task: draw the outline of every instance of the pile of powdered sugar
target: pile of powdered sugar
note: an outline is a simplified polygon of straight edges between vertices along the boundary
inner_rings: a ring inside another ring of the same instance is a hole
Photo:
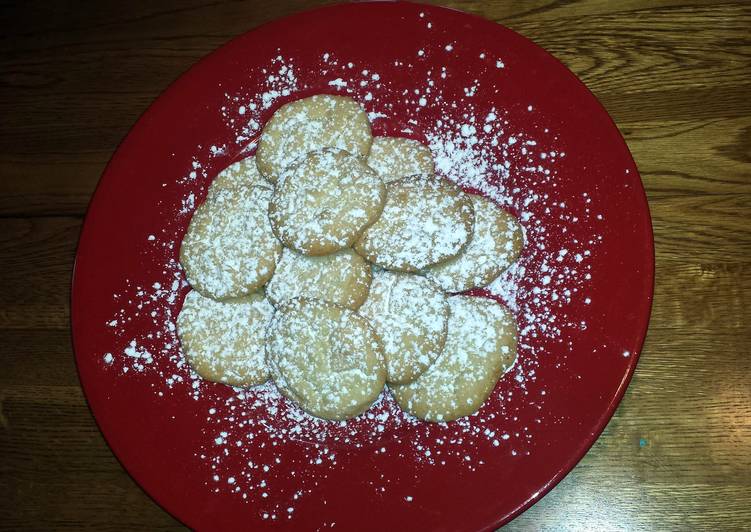
[[[566,330],[586,327],[586,323],[569,319],[565,308],[573,301],[590,302],[585,292],[591,277],[589,262],[602,237],[581,241],[567,235],[566,224],[601,218],[585,196],[586,210],[572,208],[554,197],[558,162],[567,155],[555,149],[556,136],[546,129],[534,133],[511,121],[504,109],[483,109],[473,101],[486,89],[479,80],[468,80],[461,103],[445,98],[444,90],[453,74],[448,67],[430,69],[420,83],[408,88],[382,78],[373,66],[339,58],[332,52],[322,52],[316,87],[299,80],[297,62],[281,52],[256,74],[266,80],[264,92],[226,94],[226,103],[218,111],[233,134],[235,145],[202,147],[186,165],[185,176],[176,183],[184,193],[177,204],[161,204],[166,224],[143,236],[146,251],[164,259],[162,269],[147,286],[136,285],[124,278],[122,290],[112,296],[120,309],[104,326],[113,333],[112,350],[101,354],[103,367],[128,379],[145,372],[160,377],[154,387],[155,401],[179,394],[189,394],[204,412],[203,445],[194,452],[205,468],[207,490],[230,492],[254,504],[261,517],[272,520],[293,518],[297,501],[313,492],[337,464],[342,453],[370,453],[375,456],[396,453],[424,468],[460,463],[470,470],[484,466],[478,448],[515,456],[528,453],[536,419],[518,419],[518,399],[544,413],[545,390],[531,390],[545,342],[564,341]],[[465,189],[479,192],[518,215],[526,234],[522,258],[487,287],[485,294],[500,300],[516,315],[519,327],[518,360],[479,413],[448,424],[427,424],[403,412],[386,390],[366,413],[348,422],[332,422],[311,417],[281,396],[271,382],[251,390],[216,391],[219,385],[202,381],[189,367],[181,353],[175,325],[181,297],[188,287],[178,260],[179,243],[187,223],[210,181],[205,163],[228,152],[251,153],[262,128],[261,117],[284,101],[317,87],[324,91],[350,95],[366,107],[371,121],[391,120],[395,107],[411,109],[408,116],[399,116],[404,136],[422,136],[432,152],[438,174]],[[414,60],[394,59],[394,65],[408,69],[420,58],[454,53],[455,42],[424,45],[415,51]],[[280,451],[272,461],[256,462],[255,446],[281,447],[296,444],[302,452],[291,456]],[[491,70],[507,71],[502,58],[481,55]],[[419,113],[426,107],[445,110],[437,120],[424,121]],[[547,225],[533,214],[543,210],[563,222]],[[390,478],[371,482],[374,493],[388,491]],[[547,136],[542,150],[538,134]],[[528,112],[534,112],[534,102],[529,102]]]

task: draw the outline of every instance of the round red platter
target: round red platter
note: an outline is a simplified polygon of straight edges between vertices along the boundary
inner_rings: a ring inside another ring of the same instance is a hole
[[[635,367],[648,324],[654,277],[653,242],[648,207],[639,176],[625,143],[604,108],[570,71],[539,47],[506,28],[457,11],[413,4],[376,2],[326,7],[273,22],[242,35],[199,62],[166,90],[138,121],[110,161],[89,208],[77,253],[72,292],[72,327],[80,378],[92,410],[107,441],[128,472],[164,508],[190,527],[201,529],[260,528],[370,530],[485,530],[502,525],[537,501],[571,469],[596,440],[622,398]],[[429,425],[401,417],[386,393],[368,416],[337,426],[311,420],[274,395],[273,385],[248,393],[197,380],[183,363],[173,324],[188,288],[177,262],[180,239],[216,172],[249,153],[263,123],[282,103],[315,93],[351,94],[370,112],[374,133],[408,136],[431,145],[439,173],[469,190],[489,195],[521,219],[528,237],[520,266],[477,296],[495,297],[515,311],[521,329],[519,359],[478,414],[459,423]]]

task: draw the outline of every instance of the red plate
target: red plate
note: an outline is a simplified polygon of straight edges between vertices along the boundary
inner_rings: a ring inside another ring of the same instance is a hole
[[[92,410],[110,446],[132,476],[163,507],[191,527],[205,529],[268,526],[290,528],[477,530],[502,525],[539,499],[571,469],[597,438],[618,404],[632,375],[647,327],[653,284],[653,243],[648,208],[638,173],[626,146],[605,110],[573,74],[538,46],[499,25],[451,10],[403,3],[360,3],[320,9],[273,22],[239,37],[200,62],[173,84],[144,114],[112,158],[91,203],[79,245],[73,285],[73,334],[81,380]],[[411,136],[431,144],[440,174],[494,197],[523,220],[528,239],[520,265],[480,295],[496,297],[514,309],[522,332],[517,366],[503,378],[479,414],[458,422],[434,426],[405,418],[386,394],[368,415],[341,425],[311,420],[276,395],[272,385],[247,394],[192,378],[182,359],[173,326],[187,287],[177,264],[179,244],[195,205],[200,203],[213,176],[251,144],[263,122],[285,101],[320,92],[352,94],[372,113],[375,133]]]

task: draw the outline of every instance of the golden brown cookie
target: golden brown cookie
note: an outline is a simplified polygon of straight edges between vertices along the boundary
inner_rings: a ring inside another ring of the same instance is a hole
[[[379,394],[385,384],[385,369],[380,341],[365,319],[349,309],[319,300],[297,298],[279,306],[267,330],[266,357],[271,373],[281,392],[311,415],[330,420],[342,420],[352,418],[367,410]]]
[[[334,148],[344,150],[357,156],[366,157],[369,151],[372,140],[370,124],[365,110],[352,98],[332,95],[317,95],[287,103],[279,108],[264,127],[256,154],[256,163],[262,175],[272,182],[276,182],[280,173],[296,159],[312,151],[324,148]]]
[[[265,360],[265,332],[274,310],[262,294],[258,293],[224,302],[220,302],[202,296],[194,290],[187,294],[177,321],[177,330],[185,356],[193,370],[207,380],[239,387],[249,387],[265,382],[269,375]]]
[[[430,149],[416,140],[398,137],[374,137],[366,163],[387,183],[409,176],[423,174],[432,175],[434,171],[434,163]]]
[[[203,295],[219,300],[247,295],[261,288],[272,275],[277,261],[281,254],[282,245],[275,237],[268,221],[267,212],[271,191],[261,187],[236,186],[229,189],[218,190],[195,211],[181,245],[180,260],[190,284]]]
[[[379,271],[374,273],[369,296],[358,312],[367,319],[380,338],[383,346],[387,370],[387,382],[401,384],[411,382],[424,372],[441,353],[446,339],[449,308],[446,296],[437,285],[423,277],[411,274],[383,271]]]
[[[450,314],[447,339],[442,353],[426,371],[411,384],[391,386],[396,400],[403,410],[421,419],[434,422],[448,422],[476,412],[488,397],[502,374],[513,365],[516,355],[517,329],[514,318],[506,308],[491,299],[467,296],[454,296],[449,298]]]
[[[414,272],[454,257],[460,253],[471,237],[474,220],[473,206],[470,198],[453,184],[431,176],[411,176],[387,184],[387,198],[382,214],[374,224],[367,228],[354,246],[355,250],[370,262],[386,269],[408,272]]]
[[[231,164],[216,175],[209,188],[207,196],[212,196],[218,191],[223,189],[232,188],[239,185],[248,186],[257,186],[272,189],[273,185],[262,177],[257,168],[254,155]]]
[[[516,218],[485,197],[471,195],[475,214],[475,222],[473,235],[468,244],[458,256],[436,265],[427,268],[424,272],[427,277],[435,282],[447,292],[460,292],[476,287],[484,287],[495,279],[519,257],[523,244],[523,234],[521,226]]]
[[[352,245],[362,232],[378,218],[385,202],[385,187],[382,181],[361,159],[341,150],[324,149],[312,152],[283,171],[275,187],[268,213],[274,232],[285,245],[307,255],[325,255]]]
[[[371,281],[371,267],[365,260],[349,248],[324,256],[307,256],[285,247],[272,279],[266,287],[266,295],[275,307],[295,297],[325,300],[356,311],[366,299]]]

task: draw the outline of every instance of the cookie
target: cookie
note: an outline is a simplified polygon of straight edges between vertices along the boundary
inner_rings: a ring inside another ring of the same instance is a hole
[[[460,253],[471,237],[474,219],[471,199],[453,184],[431,176],[411,176],[387,184],[387,199],[381,216],[372,226],[368,227],[354,246],[355,250],[370,262],[386,269],[408,272],[414,272],[454,257]]]
[[[263,383],[268,379],[269,374],[265,361],[265,330],[275,310],[260,292],[225,302],[220,302],[201,296],[195,289],[187,294],[177,321],[177,330],[185,356],[193,370],[206,380],[242,387],[248,387]]]
[[[272,279],[266,285],[266,294],[273,305],[277,306],[296,297],[319,299],[340,305],[356,311],[366,299],[371,282],[371,269],[364,259],[349,248],[324,256],[306,256],[285,247]]]
[[[507,309],[495,301],[485,298],[465,296],[454,296],[449,298],[450,314],[447,339],[442,353],[426,371],[412,383],[391,386],[395,399],[402,409],[418,418],[433,422],[447,422],[472,414],[478,410],[489,396],[503,372],[512,366],[516,356],[517,329],[514,318]]]
[[[329,95],[317,95],[287,103],[279,108],[265,126],[261,135],[256,155],[256,163],[262,175],[272,182],[276,182],[281,172],[295,160],[311,151],[327,148],[337,148],[362,157],[367,156],[372,142],[371,127],[365,110],[355,101],[349,97]]]
[[[281,253],[282,245],[275,237],[268,221],[267,211],[272,192],[262,187],[237,186],[229,189],[220,189],[195,211],[181,245],[180,259],[189,283],[203,295],[219,300],[247,295],[261,288],[271,277]]]
[[[296,298],[279,307],[271,320],[266,336],[266,357],[271,373],[281,392],[311,415],[330,420],[346,420],[366,411],[379,394],[385,384],[385,369],[380,341],[365,319],[354,312],[334,304],[314,299]]]
[[[385,200],[385,186],[381,180],[361,159],[341,150],[323,149],[310,153],[282,172],[270,202],[268,214],[275,234],[285,245],[307,255],[325,255],[352,245],[362,232],[380,216]]]
[[[437,285],[425,278],[413,274],[379,271],[374,274],[368,298],[360,309],[359,314],[366,318],[379,336],[383,347],[387,371],[387,383],[408,383],[420,376],[435,360],[442,351],[446,339],[449,308],[446,296]]]
[[[239,185],[250,186],[258,186],[270,189],[274,186],[263,178],[257,168],[254,155],[245,158],[230,165],[218,173],[209,187],[207,196],[209,197],[215,194],[220,190],[234,187]]]
[[[374,137],[366,163],[387,183],[404,177],[421,174],[434,174],[434,163],[430,149],[416,140],[398,137]]]
[[[426,276],[434,281],[447,292],[460,292],[476,287],[484,287],[493,281],[519,257],[524,241],[522,229],[516,218],[485,197],[472,195],[471,197],[475,214],[475,222],[473,235],[464,250],[456,257],[428,268],[424,272]]]

